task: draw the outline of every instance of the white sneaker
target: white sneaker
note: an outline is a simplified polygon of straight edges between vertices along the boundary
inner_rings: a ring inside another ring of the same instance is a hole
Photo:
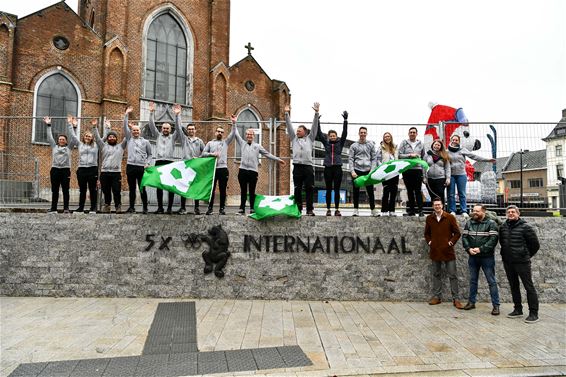
[[[468,219],[469,217],[468,213],[466,212],[465,212],[462,214],[465,219]]]
[[[454,216],[456,216],[456,213],[454,212],[449,213]]]
[[[378,211],[377,209],[373,209],[372,211],[371,209],[371,215],[375,217],[380,216]]]
[[[389,216],[389,212],[380,212],[380,216],[385,217]]]
[[[359,216],[358,209],[354,209],[353,212],[352,216]]]
[[[389,211],[388,216],[394,217],[397,217],[397,213],[395,212],[390,212]]]

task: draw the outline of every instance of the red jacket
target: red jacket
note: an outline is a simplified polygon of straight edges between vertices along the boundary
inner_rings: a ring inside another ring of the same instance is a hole
[[[456,256],[454,246],[461,236],[461,232],[455,216],[443,211],[440,221],[437,221],[436,215],[434,212],[426,217],[424,236],[426,241],[430,246],[429,257],[434,261],[448,261],[455,260]],[[448,242],[453,242],[451,247]]]

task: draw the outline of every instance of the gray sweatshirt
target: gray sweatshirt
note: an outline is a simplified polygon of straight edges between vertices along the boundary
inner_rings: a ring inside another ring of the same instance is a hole
[[[191,138],[187,136],[182,132],[181,127],[181,120],[179,114],[176,118],[176,128],[177,130],[175,134],[177,141],[182,145],[183,160],[189,160],[198,157],[200,157],[205,147],[204,142],[200,138],[196,137]]]
[[[315,112],[310,132],[307,136],[300,138],[296,136],[294,128],[290,118],[289,113],[285,113],[286,124],[288,135],[290,139],[292,148],[292,158],[294,164],[298,164],[313,165],[313,144],[318,133],[319,121],[319,116],[318,112]]]
[[[124,118],[123,128],[124,128],[125,139],[127,143],[127,152],[128,150],[127,163],[128,165],[141,166],[147,166],[151,164],[152,157],[151,146],[150,142],[142,137],[134,138],[132,136],[128,126],[128,114],[126,114]]]
[[[491,159],[480,156],[473,153],[465,148],[454,148],[451,144],[448,149],[449,156],[451,161],[451,175],[465,175],[465,165],[466,157],[470,158],[476,161],[490,161]]]
[[[48,129],[47,134],[48,141],[52,148],[52,168],[71,168],[71,152],[75,145],[77,145],[73,139],[68,136],[68,144],[62,147],[57,144],[53,137],[51,125],[47,124]],[[73,134],[73,127],[69,123],[67,133],[69,135]]]
[[[411,145],[410,141],[405,139],[401,143],[398,149],[398,155],[399,159],[409,159],[414,158],[409,156],[409,154],[417,154],[418,157],[422,159],[424,158],[424,144],[419,140],[414,141],[416,143],[414,147]],[[409,170],[422,170],[421,165],[417,165]]]
[[[249,143],[240,136],[238,132],[235,132],[235,136],[241,150],[241,158],[240,169],[253,171],[258,172],[259,158],[259,154],[260,154],[272,160],[277,161],[282,161],[281,159],[273,155],[267,151],[264,147],[257,143],[253,141]],[[235,130],[236,126],[237,125],[233,124],[232,126]]]
[[[101,165],[101,172],[121,172],[122,162],[124,151],[126,148],[127,142],[125,137],[122,142],[112,146],[105,142],[100,137],[97,127],[93,127],[93,132],[95,140],[101,152],[101,156],[102,160]],[[105,128],[104,138],[106,140],[107,134],[110,130],[107,128]]]
[[[90,167],[94,167],[98,166],[98,155],[99,147],[95,141],[91,144],[86,144],[79,141],[75,132],[69,132],[70,139],[78,145],[79,155],[79,163],[78,167],[81,168]],[[76,131],[75,129],[71,131]]]
[[[227,155],[228,147],[233,140],[235,136],[236,131],[236,127],[233,126],[228,137],[224,140],[212,140],[207,143],[202,153],[201,157],[207,157],[214,156],[213,154],[219,151],[221,156],[217,157],[217,161],[216,168],[227,168]]]
[[[156,146],[155,150],[156,156],[156,160],[166,160],[171,161],[175,160],[174,154],[174,150],[176,137],[176,133],[180,133],[175,126],[175,131],[171,133],[167,136],[164,136],[157,128],[154,121],[154,112],[150,112],[149,127],[152,136],[156,138]]]
[[[435,153],[432,151],[428,151],[424,159],[426,163],[430,166],[426,173],[426,179],[442,179],[449,180],[451,173],[451,165],[450,161],[446,161],[440,157],[435,163],[433,157],[430,153]]]
[[[354,170],[365,172],[369,172],[376,166],[377,162],[377,154],[374,141],[366,140],[363,144],[359,141],[354,143],[350,146],[349,153],[349,164],[350,172],[354,172]]]

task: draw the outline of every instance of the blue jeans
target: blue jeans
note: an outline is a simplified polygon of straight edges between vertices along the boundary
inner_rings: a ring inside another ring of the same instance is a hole
[[[468,260],[470,278],[469,303],[475,303],[478,289],[478,282],[480,267],[483,271],[489,286],[491,301],[494,306],[499,306],[500,304],[497,283],[495,275],[495,260],[494,256],[488,257],[476,257],[470,256]]]
[[[452,175],[450,180],[448,200],[448,212],[456,212],[455,192],[457,187],[460,204],[461,212],[467,212],[466,193],[467,176],[465,175]]]

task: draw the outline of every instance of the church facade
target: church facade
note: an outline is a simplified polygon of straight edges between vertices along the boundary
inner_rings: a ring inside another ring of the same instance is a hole
[[[217,125],[227,126],[230,114],[237,114],[241,135],[247,127],[257,129],[258,138],[265,148],[282,157],[289,157],[289,143],[284,126],[269,128],[269,119],[284,119],[284,106],[290,103],[290,92],[285,82],[270,78],[251,54],[251,45],[244,58],[229,66],[230,0],[149,0],[139,1],[117,0],[79,0],[78,15],[63,1],[22,18],[0,12],[0,114],[13,118],[1,122],[0,152],[3,156],[0,168],[6,177],[25,180],[37,173],[48,181],[51,151],[46,139],[46,129],[41,120],[42,116],[61,117],[71,114],[81,119],[80,130],[90,129],[88,117],[104,117],[112,120],[113,129],[120,131],[124,110],[128,105],[134,108],[132,119],[149,120],[148,103],[156,103],[156,123],[173,122],[172,104],[181,103],[183,123],[194,122],[199,136],[206,142],[212,138]],[[269,188],[273,194],[288,193],[289,189],[289,164],[277,168],[277,177]],[[229,194],[237,194],[238,149],[232,144],[231,149]],[[64,118],[54,121],[54,132],[66,133]],[[258,193],[268,193],[266,177],[259,184]],[[269,164],[264,163],[259,176],[267,176]]]

